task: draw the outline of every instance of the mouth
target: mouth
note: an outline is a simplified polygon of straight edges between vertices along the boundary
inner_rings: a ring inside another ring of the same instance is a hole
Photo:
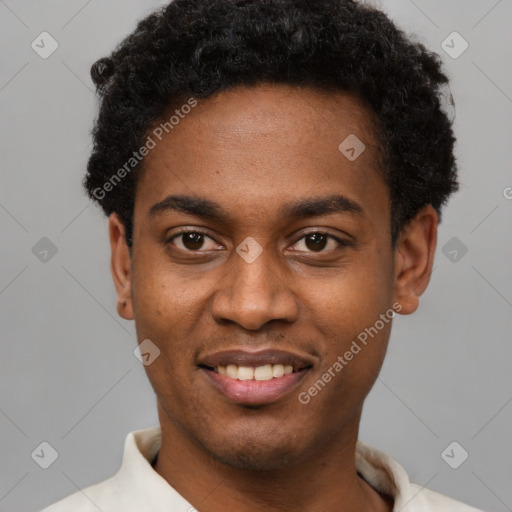
[[[289,393],[298,386],[308,372],[313,368],[314,362],[310,356],[303,356],[279,350],[271,350],[255,352],[249,352],[241,350],[235,350],[217,353],[203,358],[198,365],[209,382],[228,399],[235,403],[249,405],[273,403]]]

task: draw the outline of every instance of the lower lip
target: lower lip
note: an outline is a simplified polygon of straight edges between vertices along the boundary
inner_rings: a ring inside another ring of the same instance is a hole
[[[234,379],[218,373],[213,370],[201,367],[201,369],[210,381],[226,396],[233,402],[246,405],[265,404],[274,402],[286,395],[298,386],[310,368],[306,368],[290,374],[264,381],[250,380],[242,380]]]

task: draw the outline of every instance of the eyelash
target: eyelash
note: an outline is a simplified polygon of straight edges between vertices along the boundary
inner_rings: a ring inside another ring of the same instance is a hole
[[[339,238],[329,233],[321,231],[313,231],[306,233],[294,242],[294,245],[303,239],[310,235],[317,234],[323,235],[330,239],[334,240],[338,245],[337,249],[346,247],[350,246],[350,243]],[[196,229],[183,230],[179,232],[172,235],[172,236],[165,240],[165,245],[175,245],[171,243],[174,239],[178,238],[183,235],[192,233],[202,235],[211,240],[216,241],[205,232],[195,228]],[[189,253],[195,253],[208,252],[208,251],[183,249],[177,248],[179,251],[183,251]],[[317,253],[318,254],[326,253],[329,252],[322,249],[321,251],[306,251],[313,254]]]

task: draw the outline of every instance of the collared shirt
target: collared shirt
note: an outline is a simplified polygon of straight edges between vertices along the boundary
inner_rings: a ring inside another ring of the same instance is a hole
[[[115,475],[104,481],[81,490],[46,508],[42,512],[130,512],[192,512],[197,510],[152,468],[152,463],[159,451],[161,443],[161,430],[159,426],[131,432],[126,436],[122,466]],[[443,495],[410,482],[407,474],[404,469],[395,459],[358,440],[356,450],[356,471],[378,492],[390,495],[394,498],[394,512],[481,512],[482,511]]]

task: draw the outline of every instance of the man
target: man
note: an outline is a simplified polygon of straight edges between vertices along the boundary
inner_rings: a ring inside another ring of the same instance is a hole
[[[340,511],[469,512],[477,509],[411,483],[399,463],[357,439],[363,404],[381,369],[395,315],[414,313],[431,277],[441,207],[457,186],[451,125],[441,105],[441,91],[447,82],[438,57],[407,38],[383,13],[347,0],[177,0],[144,19],[110,56],[96,62],[91,70],[101,101],[84,187],[109,217],[112,273],[121,317],[134,320],[146,371],[157,398],[160,426],[128,434],[122,468],[110,479],[76,493],[44,511],[285,511]]]

